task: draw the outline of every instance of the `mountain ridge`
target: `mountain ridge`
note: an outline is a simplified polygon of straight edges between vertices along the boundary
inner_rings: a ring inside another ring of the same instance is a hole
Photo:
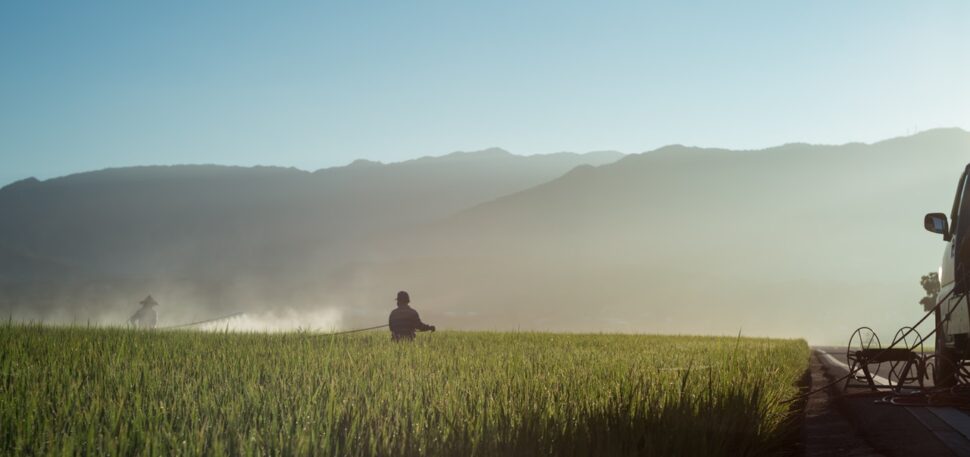
[[[199,274],[197,256],[206,251],[214,258],[237,258],[236,263],[264,262],[268,257],[255,251],[269,245],[288,245],[293,252],[328,245],[340,250],[347,240],[394,226],[403,227],[442,217],[458,209],[544,182],[580,164],[608,162],[612,157],[600,155],[521,156],[469,153],[473,161],[438,160],[369,166],[351,165],[327,169],[322,174],[293,168],[202,165],[175,165],[116,168],[70,175],[43,181],[28,178],[0,190],[0,236],[8,245],[41,258],[51,258],[69,264],[86,265],[91,272],[150,272],[180,256],[187,261],[173,263],[168,270]],[[5,272],[0,258],[0,278]]]
[[[150,172],[207,171],[211,172],[244,171],[257,171],[261,170],[283,172],[292,172],[311,175],[354,168],[387,167],[395,167],[405,165],[445,162],[456,160],[486,160],[504,157],[515,160],[524,159],[561,157],[585,157],[600,163],[621,158],[624,154],[617,151],[599,150],[582,153],[566,152],[545,153],[521,155],[512,153],[500,148],[494,147],[475,151],[458,151],[438,156],[427,156],[395,162],[386,163],[362,158],[354,160],[348,164],[321,168],[314,170],[305,170],[295,167],[268,165],[254,165],[250,166],[207,163],[164,164],[111,167],[68,174],[41,180],[35,177],[28,177],[17,180],[0,188],[0,192],[11,186],[37,183],[42,184],[68,179],[87,179],[93,176],[98,177],[116,175],[131,172]]]

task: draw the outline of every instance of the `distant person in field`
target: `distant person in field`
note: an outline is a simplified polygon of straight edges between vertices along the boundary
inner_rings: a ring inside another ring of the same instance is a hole
[[[409,341],[415,339],[415,331],[436,331],[434,326],[423,323],[420,319],[418,312],[409,306],[410,301],[409,294],[405,291],[400,291],[397,295],[397,308],[390,313],[389,320],[389,327],[394,341]]]
[[[138,304],[143,306],[127,321],[135,326],[140,328],[151,329],[155,328],[157,321],[157,315],[154,309],[158,304],[150,294]]]

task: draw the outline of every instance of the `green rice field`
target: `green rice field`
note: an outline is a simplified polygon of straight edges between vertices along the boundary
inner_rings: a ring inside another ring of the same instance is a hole
[[[0,455],[308,455],[331,456],[665,456],[774,455],[784,451],[796,426],[795,414],[782,401],[798,393],[797,385],[806,370],[809,352],[805,341],[715,337],[588,334],[445,332],[420,335],[414,343],[394,343],[381,331],[335,336],[304,332],[274,334],[159,331],[47,326],[9,323],[0,327]]]

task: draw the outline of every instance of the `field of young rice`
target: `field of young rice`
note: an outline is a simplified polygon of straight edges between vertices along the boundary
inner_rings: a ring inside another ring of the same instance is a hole
[[[392,343],[385,331],[333,336],[309,333],[247,334],[51,327],[11,324],[0,325],[0,454],[175,455],[469,456],[764,455],[777,452],[793,431],[789,406],[779,402],[797,393],[797,383],[807,366],[808,348],[804,341],[714,337],[442,332],[420,335],[415,343]]]

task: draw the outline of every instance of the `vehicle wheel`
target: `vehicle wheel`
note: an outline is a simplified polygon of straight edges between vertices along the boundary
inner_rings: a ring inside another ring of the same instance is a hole
[[[927,357],[924,362],[924,373],[925,379],[932,379],[935,387],[951,387],[957,384],[957,380],[956,376],[957,370],[957,366],[950,354],[954,351],[944,350],[946,351],[938,351],[934,354]]]

